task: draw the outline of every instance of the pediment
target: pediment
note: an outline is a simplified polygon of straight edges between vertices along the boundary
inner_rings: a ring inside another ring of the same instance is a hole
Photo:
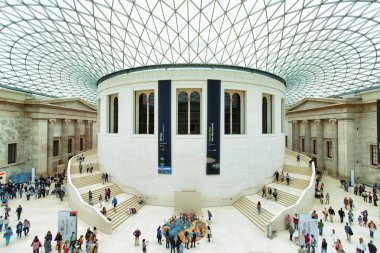
[[[50,101],[50,103],[49,104],[57,106],[59,106],[67,108],[83,110],[96,110],[94,107],[80,99],[69,99],[71,100],[57,101]]]
[[[310,99],[306,98],[301,101],[288,109],[288,111],[292,111],[305,110],[309,109],[318,108],[331,105],[338,104],[339,104],[339,101],[334,101],[331,99]]]

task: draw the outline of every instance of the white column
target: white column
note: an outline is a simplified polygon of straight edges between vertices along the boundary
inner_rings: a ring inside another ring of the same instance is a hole
[[[335,175],[334,176],[338,175],[338,135],[337,120],[335,119],[331,119],[328,121],[330,121],[332,128],[332,168],[331,175]]]
[[[311,144],[311,131],[310,124],[308,120],[304,120],[303,123],[305,127],[305,154],[308,156],[310,156],[311,150],[310,148]]]
[[[53,173],[53,145],[54,127],[55,122],[56,124],[56,119],[49,119],[48,122],[48,127],[47,146],[47,174],[50,175]]]
[[[300,132],[299,125],[297,121],[293,121],[293,150],[296,152],[300,152]]]
[[[317,166],[319,170],[323,170],[325,168],[324,163],[324,132],[323,121],[321,120],[315,120],[315,121],[317,128]]]

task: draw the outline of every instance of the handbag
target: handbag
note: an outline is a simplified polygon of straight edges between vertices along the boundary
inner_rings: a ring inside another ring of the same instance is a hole
[[[55,250],[59,251],[57,250],[59,250],[59,246],[57,244],[55,247]]]

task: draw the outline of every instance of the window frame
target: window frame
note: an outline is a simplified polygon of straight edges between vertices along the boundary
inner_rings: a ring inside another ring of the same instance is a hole
[[[154,89],[147,89],[143,90],[135,90],[134,93],[135,105],[134,112],[135,124],[134,130],[134,134],[141,135],[145,135],[143,134],[150,135],[154,135],[155,131],[155,117],[156,119],[155,110],[155,106],[156,94]],[[140,96],[142,95],[145,94],[146,98],[146,105],[147,109],[146,116],[146,132],[144,133],[140,133]],[[150,132],[150,95],[153,94],[153,130],[154,131]]]
[[[314,155],[317,155],[318,145],[318,144],[316,139],[312,139],[312,144],[313,150],[312,150]]]
[[[119,98],[118,93],[113,93],[115,94],[111,94],[107,95],[107,129],[106,127],[107,133],[115,134],[118,134],[119,126],[119,109],[120,105],[119,102]],[[115,111],[115,99],[117,99],[117,109],[116,114]],[[117,116],[117,119],[115,121],[115,115]]]
[[[223,131],[224,135],[244,135],[246,134],[246,130],[245,109],[246,91],[244,90],[230,89],[224,89],[223,96],[223,118],[224,116]],[[240,98],[240,129],[239,133],[234,133],[234,130],[233,125],[237,123],[233,123],[233,95],[238,94]],[[229,133],[227,133],[226,124],[226,112],[225,114],[226,106],[226,98],[225,100],[226,93],[228,94],[230,98],[229,103]]]
[[[378,153],[377,148],[378,148],[376,144],[370,144],[370,164],[373,166],[378,166]]]
[[[176,91],[176,100],[175,98],[176,104],[176,134],[179,135],[183,136],[188,135],[202,135],[202,104],[203,92],[202,94],[203,89],[201,88],[177,88]],[[179,133],[179,124],[179,107],[178,103],[179,101],[178,97],[180,93],[185,92],[187,95],[187,133]],[[191,118],[191,94],[196,91],[199,95],[199,133],[191,133],[191,127],[192,123]]]
[[[79,139],[79,151],[84,151],[85,147],[85,142],[84,144],[85,140],[84,137],[81,136]]]
[[[274,134],[275,132],[275,96],[274,94],[266,93],[262,93],[261,102],[261,121],[262,134]],[[266,116],[267,114],[266,121],[266,132],[264,132],[264,97],[266,100],[267,105],[266,110]]]
[[[58,157],[60,153],[60,140],[58,139],[53,139],[53,157]]]
[[[68,138],[68,141],[67,146],[68,144],[67,148],[68,154],[74,153],[73,152],[73,138]]]
[[[14,143],[8,143],[7,148],[7,156],[8,154],[7,161],[8,166],[9,164],[13,164],[17,163],[18,147],[18,143],[16,142],[12,142]],[[14,150],[14,154],[12,156],[10,153],[10,146],[16,145],[15,146],[15,148],[11,150]]]
[[[329,158],[333,158],[333,145],[331,140],[326,140],[326,157]]]
[[[301,146],[301,152],[305,152],[305,137],[301,137],[300,140],[301,144],[300,142]]]

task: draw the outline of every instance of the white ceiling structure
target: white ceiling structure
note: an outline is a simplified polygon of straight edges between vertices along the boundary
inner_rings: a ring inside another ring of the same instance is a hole
[[[26,0],[10,1],[0,0],[0,87],[49,96],[68,97],[80,97],[92,103],[96,103],[96,82],[100,77],[119,70],[149,65],[172,64],[218,64],[253,68],[274,73],[287,81],[287,104],[292,104],[305,97],[325,97],[372,88],[380,85],[380,2],[376,1],[294,0],[290,1],[268,0],[65,0]]]

